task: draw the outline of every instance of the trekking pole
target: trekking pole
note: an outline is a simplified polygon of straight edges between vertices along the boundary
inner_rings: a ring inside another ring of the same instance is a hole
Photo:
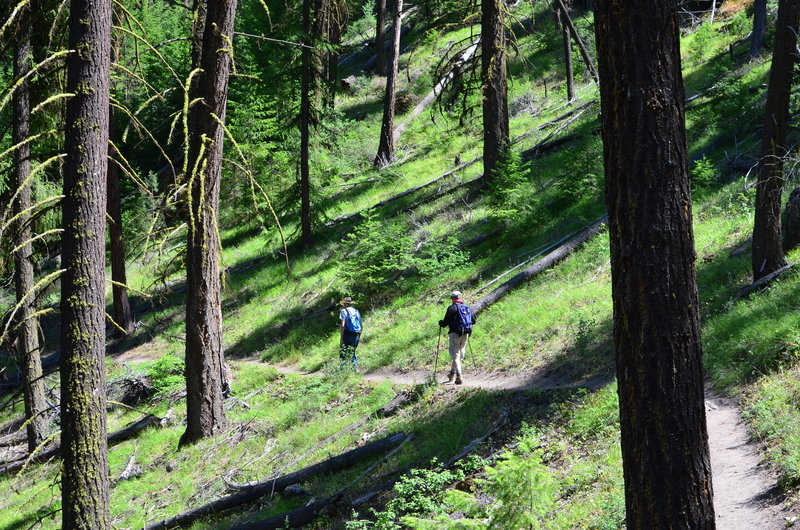
[[[467,344],[470,352],[470,358],[474,357],[473,356],[473,353],[471,345],[471,332],[467,340]],[[474,370],[475,366],[474,363],[472,363]]]
[[[434,370],[432,376],[432,381],[435,382],[436,378],[436,373],[438,366],[438,359],[440,346],[441,336],[441,327],[439,327],[439,330],[437,344],[435,360],[435,365]]]

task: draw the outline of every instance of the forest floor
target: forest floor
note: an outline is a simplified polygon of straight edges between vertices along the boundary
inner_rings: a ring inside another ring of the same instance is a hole
[[[716,523],[718,530],[779,529],[791,526],[800,519],[798,509],[788,513],[783,506],[783,497],[776,474],[765,464],[761,446],[749,434],[735,400],[718,394],[707,386],[705,404],[713,480]],[[554,372],[529,371],[525,372],[472,372],[466,370],[463,387],[491,390],[525,390],[537,388],[544,390],[576,388],[596,389],[609,383],[608,376],[596,375],[582,381],[568,381],[565,375]],[[371,381],[386,381],[403,385],[423,384],[431,381],[433,371],[398,372],[387,367],[363,374],[364,379]],[[292,365],[268,365],[285,374],[318,375],[303,371]],[[437,380],[441,385],[456,386],[445,382],[446,365],[437,373]],[[255,359],[244,359],[237,362],[265,364]]]

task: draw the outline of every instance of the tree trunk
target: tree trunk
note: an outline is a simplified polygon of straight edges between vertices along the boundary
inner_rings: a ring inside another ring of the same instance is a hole
[[[567,8],[562,0],[556,0],[556,3],[561,9],[562,14],[564,14],[563,21],[565,23],[577,45],[585,64],[592,77],[596,82],[599,80],[597,72],[585,44],[581,38],[570,17],[569,17]]]
[[[375,71],[377,75],[382,76],[387,75],[387,67],[385,43],[385,29],[387,9],[387,0],[376,0],[376,26],[375,51],[377,59]]]
[[[800,15],[800,0],[780,0],[776,28],[775,45],[769,79],[761,155],[759,166],[753,234],[752,257],[753,281],[786,265],[782,246],[780,209],[784,181],[783,170],[783,160],[787,153],[786,143],[792,75],[795,60],[793,56],[797,42],[798,19]]]
[[[392,52],[387,78],[379,147],[373,164],[379,168],[388,165],[394,158],[394,123],[397,81],[399,66],[400,42],[402,21],[401,17],[403,0],[394,0],[394,26]]]
[[[31,453],[44,439],[46,421],[42,414],[46,407],[42,374],[41,353],[37,328],[35,301],[31,238],[30,213],[25,213],[32,205],[30,174],[31,175],[30,144],[23,144],[14,153],[15,179],[18,192],[17,199],[13,205],[13,215],[19,215],[16,227],[14,246],[20,248],[14,253],[15,271],[14,276],[17,302],[21,304],[17,313],[16,343],[24,384],[24,400],[28,449]],[[29,72],[31,59],[31,29],[29,8],[24,8],[19,20],[14,59],[14,79],[20,79]],[[17,90],[13,97],[13,120],[12,144],[18,145],[30,136],[30,92],[26,81]]]
[[[303,47],[301,54],[301,84],[300,123],[301,144],[300,149],[300,178],[301,212],[301,234],[303,246],[308,249],[313,241],[311,221],[309,151],[311,113],[311,92],[313,84],[312,57],[313,50]],[[312,10],[314,5],[312,0],[303,0],[303,29],[307,44],[312,45],[311,37],[312,33]]]
[[[504,157],[509,145],[509,120],[507,98],[506,46],[504,16],[505,0],[481,0],[482,17],[481,22],[481,36],[482,64],[481,69],[484,140],[483,152],[485,182],[491,182],[498,165]]]
[[[181,446],[215,434],[226,426],[223,399],[225,381],[223,370],[222,320],[220,294],[218,212],[224,133],[222,125],[212,115],[224,123],[226,111],[228,79],[233,52],[231,45],[233,38],[236,0],[219,0],[208,4],[203,40],[202,69],[197,85],[197,96],[204,102],[195,106],[195,129],[191,138],[189,165],[192,171],[189,180],[190,219],[188,235],[187,264],[186,347],[187,415],[187,428],[180,440]]]
[[[114,332],[115,336],[127,335],[132,330],[132,316],[127,291],[125,256],[122,226],[122,219],[121,198],[118,167],[111,157],[116,154],[109,141],[108,154],[109,154],[107,176],[107,208],[111,263],[114,321],[118,326]],[[115,126],[115,109],[110,105],[109,110],[109,138],[113,138]],[[112,48],[111,62],[115,61],[117,56],[118,42]]]
[[[572,58],[572,50],[569,30],[562,18],[568,16],[567,12],[562,14],[560,7],[556,6],[555,10],[557,25],[560,29],[562,33],[562,38],[565,63],[565,75],[567,87],[567,99],[571,102],[575,98],[573,65]]]
[[[750,42],[750,53],[751,57],[755,57],[761,54],[763,49],[766,29],[767,7],[767,0],[755,0],[753,6],[753,25]]]
[[[338,68],[338,51],[347,19],[346,6],[342,0],[328,0],[324,17],[325,23],[323,29],[322,38],[333,48],[325,53],[321,73],[324,80],[324,88],[322,96],[322,106],[329,111],[334,110]]]
[[[71,54],[67,61],[67,92],[75,95],[67,101],[65,121],[65,161],[62,209],[62,266],[65,270],[61,278],[61,443],[63,456],[62,491],[62,527],[73,529],[105,529],[110,528],[108,470],[106,432],[105,317],[105,236],[106,186],[112,2],[108,0],[72,0],[69,23],[70,30],[69,47],[80,52]]]
[[[784,247],[786,251],[792,250],[800,245],[800,187],[796,187],[791,193],[786,208],[786,223],[784,233]]]
[[[614,330],[620,411],[621,437],[628,528],[714,528],[715,522],[704,404],[703,374],[690,193],[688,177],[678,20],[672,3],[653,0],[632,3],[622,0],[597,0],[595,10],[600,79],[602,127],[611,254]]]

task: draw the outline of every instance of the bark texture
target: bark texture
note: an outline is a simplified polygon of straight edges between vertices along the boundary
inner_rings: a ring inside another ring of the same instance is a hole
[[[394,158],[394,124],[397,82],[399,66],[400,42],[402,21],[401,17],[403,0],[394,0],[394,21],[393,42],[391,50],[390,63],[388,69],[379,147],[374,162],[375,167],[383,167],[389,164]]]
[[[19,249],[14,253],[15,272],[14,277],[17,303],[21,303],[16,318],[16,345],[22,374],[28,448],[31,453],[44,439],[46,422],[42,414],[46,407],[42,374],[41,351],[37,329],[37,322],[34,298],[34,274],[32,258],[32,246],[29,242],[32,232],[29,213],[24,213],[32,206],[30,144],[24,144],[14,152],[14,171],[17,195],[13,205],[13,215],[20,215],[15,228],[14,247]],[[14,58],[14,78],[18,79],[29,73],[31,58],[31,29],[29,8],[23,8],[19,21]],[[18,145],[30,136],[30,92],[26,81],[16,91],[13,98],[13,120],[12,143]]]
[[[108,0],[73,0],[70,7],[69,30],[69,48],[76,51],[67,60],[67,91],[76,95],[67,101],[65,121],[65,161],[62,209],[62,265],[65,270],[61,278],[61,311],[62,315],[61,348],[61,442],[63,458],[62,491],[62,527],[73,529],[109,529],[109,493],[106,432],[105,329],[105,228],[112,1]]]
[[[750,44],[750,55],[753,57],[759,56],[763,49],[766,29],[767,7],[767,0],[755,0],[753,6],[753,23]]]
[[[219,258],[220,244],[217,224],[224,134],[221,123],[225,120],[229,72],[233,54],[232,46],[237,0],[220,0],[208,4],[203,40],[202,69],[197,85],[197,97],[202,98],[202,103],[195,106],[195,129],[191,138],[188,166],[192,172],[189,178],[190,221],[188,235],[187,266],[186,344],[187,428],[180,440],[181,446],[217,433],[227,425],[223,406],[225,378],[223,372],[222,316],[221,311]]]
[[[678,23],[673,2],[650,1],[598,0],[595,4],[596,35],[598,47],[606,185],[611,254],[614,325],[627,521],[629,529],[660,528],[714,528],[715,522],[704,404],[702,356],[684,117],[684,93],[681,74]]]
[[[482,17],[481,22],[481,75],[482,87],[483,137],[484,141],[483,152],[485,181],[490,182],[494,177],[495,171],[509,147],[509,119],[507,99],[507,78],[505,24],[505,0],[481,0]]]
[[[376,25],[375,52],[377,60],[375,71],[377,75],[383,76],[387,75],[387,69],[385,37],[385,31],[387,8],[387,0],[376,0]]]
[[[122,218],[121,197],[119,177],[119,166],[111,159],[117,157],[110,141],[109,143],[109,155],[107,175],[107,209],[111,264],[114,320],[118,327],[114,332],[114,336],[123,336],[128,334],[132,329],[133,320],[127,290],[127,285],[124,244],[122,226]],[[113,139],[116,123],[114,106],[109,106],[109,137]],[[112,62],[116,60],[119,43],[115,43],[112,47]]]
[[[779,269],[786,264],[782,245],[780,209],[784,182],[783,161],[787,153],[786,144],[789,116],[789,105],[792,82],[792,74],[795,60],[793,56],[796,52],[798,21],[800,17],[800,0],[780,0],[776,25],[775,46],[770,73],[756,196],[752,252],[752,267],[753,281]]]

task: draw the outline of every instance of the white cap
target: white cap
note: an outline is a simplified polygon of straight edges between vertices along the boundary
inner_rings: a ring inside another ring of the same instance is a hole
[[[459,299],[462,297],[462,293],[460,291],[456,290],[454,291],[453,291],[451,295],[451,299]]]

